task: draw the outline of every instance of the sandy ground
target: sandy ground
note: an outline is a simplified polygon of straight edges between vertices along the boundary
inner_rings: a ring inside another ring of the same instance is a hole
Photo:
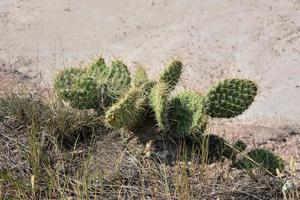
[[[87,1],[79,0],[0,0],[0,71],[1,75],[16,74],[36,82],[50,85],[55,71],[63,67],[82,65],[86,64],[90,59],[102,55],[109,60],[113,58],[120,58],[134,70],[138,64],[144,65],[152,76],[156,77],[165,64],[174,57],[180,58],[185,64],[184,75],[181,86],[205,91],[210,84],[225,77],[242,77],[254,80],[259,84],[259,94],[251,108],[242,116],[235,119],[231,123],[253,124],[262,126],[290,128],[294,131],[300,131],[300,1],[296,0],[263,0],[259,1],[217,0],[204,1],[196,0],[178,0],[174,1],[162,0],[156,1],[138,0],[91,0]]]

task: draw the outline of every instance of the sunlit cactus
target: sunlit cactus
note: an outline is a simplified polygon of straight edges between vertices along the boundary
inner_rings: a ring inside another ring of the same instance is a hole
[[[106,78],[106,79],[110,84],[113,88],[115,90],[122,90],[130,85],[131,80],[130,73],[127,66],[122,62],[118,60],[114,61],[113,61],[109,72]]]
[[[107,85],[108,89],[108,93],[106,94],[111,100],[110,106],[111,105],[115,102],[119,100],[118,99],[123,93],[127,91],[130,86],[131,81],[130,72],[128,71],[128,67],[123,63],[120,61],[113,61],[110,70],[108,74],[105,78],[105,82]]]
[[[101,113],[105,112],[110,106],[115,109],[120,110],[117,105],[128,104],[130,112],[133,116],[141,116],[138,114],[134,115],[133,111],[140,111],[139,107],[150,107],[155,115],[155,118],[158,126],[162,130],[169,133],[175,137],[200,136],[205,130],[207,122],[208,116],[215,118],[230,118],[242,114],[250,105],[253,101],[257,92],[257,88],[256,84],[249,80],[239,79],[227,79],[212,86],[204,97],[198,93],[193,91],[184,91],[175,96],[171,97],[171,92],[175,87],[179,80],[182,72],[182,63],[176,60],[166,67],[157,82],[149,81],[144,68],[139,66],[131,82],[130,73],[127,66],[120,61],[113,61],[110,68],[106,66],[103,58],[99,58],[92,63],[87,69],[69,69],[62,72],[56,77],[55,84],[55,88],[60,96],[65,100],[69,101],[71,106],[82,109],[94,109]],[[147,82],[151,82],[153,87],[147,94],[143,92],[143,98],[138,91],[145,86]],[[141,102],[147,106],[136,106],[136,103],[132,103],[132,107],[130,102]],[[127,127],[126,123],[120,123]],[[138,121],[134,118],[133,121]]]
[[[95,78],[90,76],[84,75],[81,76],[74,79],[74,84],[70,87],[69,98],[70,100],[71,98],[70,104],[72,107],[82,109],[88,109],[97,108],[98,106],[97,86]]]
[[[109,68],[106,66],[103,58],[99,58],[93,62],[85,69],[75,68],[66,69],[58,74],[55,79],[55,89],[60,97],[64,100],[69,101],[71,106],[75,108],[82,109],[94,109],[100,113],[104,113],[105,109],[114,103],[127,89],[130,85],[131,80],[129,72],[127,66],[120,61],[113,61],[111,67]]]
[[[91,63],[88,69],[87,69],[89,74],[96,77],[100,78],[104,78],[107,77],[108,74],[110,70],[106,65],[104,59],[101,57],[97,59]]]
[[[274,175],[276,175],[276,168],[280,173],[284,168],[284,162],[280,157],[269,151],[265,149],[254,149],[247,153],[245,157],[244,155],[243,158],[236,162],[234,166],[240,169],[244,169],[261,168],[264,170],[266,170]]]
[[[159,81],[166,83],[166,84],[170,90],[174,89],[174,88],[178,82],[180,78],[182,71],[182,62],[178,60],[176,60],[174,61],[164,69],[163,73],[160,75],[160,79]]]
[[[69,100],[70,98],[70,94],[71,88],[74,84],[76,78],[81,77],[85,72],[85,70],[80,68],[68,68],[59,72],[56,77],[54,84],[54,87],[59,97],[60,97],[65,100]]]
[[[98,91],[102,85],[97,86],[97,80],[92,76],[86,75],[86,71],[82,69],[71,68],[63,71],[58,74],[55,81],[55,88],[59,96],[63,99],[70,102],[70,105],[75,108],[82,109],[89,109],[98,108],[100,103],[98,99]]]
[[[132,80],[132,85],[133,87],[137,87],[141,86],[141,85],[146,83],[148,81],[148,77],[146,72],[144,68],[140,66],[139,66],[136,71]]]
[[[237,116],[241,114],[250,106],[254,99],[257,93],[257,87],[255,83],[249,80],[243,79],[226,79],[218,83],[210,88],[205,97],[204,107],[206,112],[210,117],[217,118],[231,118]]]
[[[150,90],[153,85],[153,82],[148,82],[139,87],[133,87],[122,97],[114,104],[112,106],[106,113],[105,118],[106,123],[112,127],[116,129],[126,128],[129,129],[135,128],[141,121],[143,121],[147,110],[146,109],[148,102],[148,97]]]
[[[162,83],[158,83],[152,88],[149,99],[150,105],[154,112],[158,127],[165,131],[169,128],[168,125],[168,95],[169,97],[168,87],[165,83],[161,82]]]
[[[169,109],[168,114],[169,118],[170,132],[173,136],[177,137],[196,136],[201,136],[205,129],[207,124],[207,118],[204,113],[203,106],[203,97],[198,93],[194,91],[183,91],[172,98],[169,104]]]

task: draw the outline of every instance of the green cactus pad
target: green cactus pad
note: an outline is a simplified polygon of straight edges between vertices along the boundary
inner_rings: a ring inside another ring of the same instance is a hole
[[[148,97],[150,90],[153,85],[153,83],[149,82],[142,86],[138,88],[139,87],[134,87],[132,88],[126,93],[124,97],[119,99],[106,113],[105,119],[106,123],[110,125],[112,127],[117,129],[126,128],[131,129],[135,127],[144,119],[144,115],[146,114],[146,108],[148,101]]]
[[[136,71],[132,81],[132,86],[137,87],[138,87],[144,84],[148,81],[148,77],[144,68],[140,66],[139,66]]]
[[[70,97],[69,95],[70,104],[72,107],[80,109],[88,109],[97,108],[100,102],[98,100],[97,90],[97,86],[95,78],[90,76],[84,75],[81,76],[76,78],[75,79],[74,83],[70,89]]]
[[[104,79],[104,83],[108,84],[107,85],[107,89],[108,93],[107,92],[108,99],[111,99],[111,103],[112,103],[116,102],[121,95],[125,92],[126,92],[130,85],[131,79],[127,66],[120,61],[113,61],[110,69],[107,75]],[[103,83],[103,79],[98,79],[101,85]]]
[[[89,74],[99,78],[103,78],[107,77],[108,73],[109,73],[109,69],[105,64],[105,63],[104,59],[100,57],[96,60],[90,65],[88,70]]]
[[[80,68],[67,68],[57,74],[54,81],[54,87],[59,97],[60,97],[65,100],[69,100],[71,97],[70,90],[74,83],[77,78],[82,76],[85,72],[85,70]]]
[[[161,130],[165,130],[167,129],[168,121],[167,111],[168,103],[168,88],[165,83],[157,83],[152,89],[151,91],[149,100],[151,108],[152,108],[155,114],[155,118],[156,118],[159,128],[163,129]]]
[[[207,117],[203,110],[203,99],[201,95],[196,92],[192,91],[185,91],[180,93],[176,96],[170,101],[169,106],[168,112],[170,129],[171,134],[177,137],[193,136],[197,136],[201,135],[204,131],[206,127],[207,121]]]
[[[254,99],[257,93],[257,87],[255,83],[249,80],[241,79],[227,79],[215,85],[210,88],[205,97],[204,109],[207,115],[214,118],[231,118],[237,116],[241,114],[250,106]]]
[[[182,62],[177,60],[175,61],[174,61],[168,66],[167,67],[161,75],[160,77],[160,81],[166,83],[168,87],[170,90],[174,89],[174,88],[178,82],[180,78],[182,71]]]
[[[245,156],[237,162],[234,166],[240,169],[250,169],[258,167],[260,167],[269,171],[270,172],[274,175],[276,175],[276,169],[280,170],[281,172],[284,168],[284,162],[280,157],[269,151],[264,149],[254,149],[247,153],[247,156]]]
[[[73,68],[67,69],[58,74],[55,80],[55,89],[60,97],[65,100],[70,102],[70,105],[75,108],[84,109],[94,109],[102,114],[102,111],[116,101],[127,89],[130,85],[131,78],[127,66],[120,61],[116,61],[112,62],[111,68],[106,67],[105,63],[103,58],[99,58],[92,63],[88,68],[84,69]]]
[[[118,61],[113,61],[112,64],[111,68],[107,77],[107,80],[112,84],[118,89],[123,89],[130,85],[131,80],[130,73],[127,66],[122,62],[117,60]]]
[[[84,73],[72,77],[71,79],[66,81],[68,84],[63,84],[57,80],[61,78],[57,76],[55,83],[55,89],[59,96],[64,100],[68,101],[71,107],[79,109],[95,109],[97,112],[102,113],[106,107],[110,105],[115,97],[116,96],[112,96],[110,91],[108,91],[108,87],[106,83],[101,83],[92,76],[87,75]]]

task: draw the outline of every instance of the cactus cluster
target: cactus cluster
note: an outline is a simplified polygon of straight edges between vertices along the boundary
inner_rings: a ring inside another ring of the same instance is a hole
[[[173,61],[162,73],[159,80],[153,88],[150,94],[150,105],[155,114],[158,126],[163,130],[170,133],[172,136],[179,137],[194,136],[199,137],[204,133],[209,117],[218,118],[231,118],[242,114],[250,105],[253,101],[257,92],[257,87],[255,83],[249,80],[232,78],[234,79],[227,79],[210,87],[207,93],[203,95],[195,91],[182,91],[170,98],[170,94],[180,79],[180,77],[182,70],[182,63],[179,61]]]
[[[163,133],[175,138],[196,138],[201,140],[207,136],[203,135],[207,126],[209,118],[233,118],[243,113],[251,105],[257,93],[257,87],[255,83],[247,79],[230,78],[226,79],[211,86],[206,93],[202,94],[196,91],[188,90],[175,93],[173,91],[180,79],[182,71],[182,63],[177,60],[170,63],[163,71],[160,75],[159,79],[155,81],[149,79],[145,70],[143,67],[138,67],[132,79],[128,70],[127,66],[120,61],[113,61],[111,67],[107,67],[103,58],[100,58],[86,68],[81,69],[77,68],[72,68],[64,70],[57,75],[55,81],[55,88],[59,96],[64,100],[69,101],[71,106],[80,109],[94,109],[104,116],[105,122],[111,127],[117,129],[125,128],[130,129],[136,128],[140,124],[151,114],[155,119],[155,123]],[[258,149],[250,151],[247,155],[252,159],[250,161],[243,158],[238,160],[234,165],[241,168],[245,167],[252,168],[258,164],[262,165],[272,173],[277,169],[282,170],[282,164],[281,160],[270,152]],[[208,135],[208,151],[215,156],[229,158],[236,162],[237,152],[245,150],[246,146],[243,142],[239,141],[234,144],[232,149],[225,140],[215,135]]]
[[[249,80],[241,79],[226,79],[210,87],[207,93],[203,95],[198,92],[189,90],[180,92],[174,95],[172,92],[179,81],[182,71],[182,63],[177,60],[170,63],[164,70],[157,81],[149,80],[145,70],[141,66],[137,69],[132,81],[127,66],[120,61],[113,61],[111,67],[107,67],[103,58],[99,58],[88,67],[83,69],[73,68],[67,69],[58,74],[55,80],[55,88],[59,96],[65,100],[69,101],[71,106],[80,109],[94,109],[101,113],[105,112],[105,118],[107,123],[111,126],[118,129],[123,128],[133,128],[137,126],[140,121],[144,120],[147,112],[150,109],[154,115],[158,126],[164,133],[168,133],[174,137],[200,137],[205,131],[209,117],[216,118],[231,118],[241,114],[248,108],[255,98],[257,90],[256,84]]]

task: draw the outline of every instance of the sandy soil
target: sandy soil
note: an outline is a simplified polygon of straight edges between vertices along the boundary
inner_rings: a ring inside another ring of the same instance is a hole
[[[213,82],[226,77],[242,77],[254,80],[259,84],[259,94],[251,108],[242,116],[227,123],[239,125],[255,124],[257,126],[273,128],[267,130],[281,130],[271,134],[277,134],[300,131],[300,1],[294,0],[271,1],[267,0],[257,1],[219,0],[201,1],[197,0],[175,1],[162,0],[156,1],[136,0],[91,0],[87,1],[79,0],[0,0],[0,75],[15,74],[23,76],[31,81],[50,85],[54,74],[59,68],[85,64],[92,58],[102,55],[107,59],[120,58],[124,61],[134,70],[138,64],[143,64],[152,76],[156,77],[165,64],[173,57],[179,57],[185,64],[184,76],[180,87],[187,87],[203,91]],[[300,144],[298,139],[295,146]]]

